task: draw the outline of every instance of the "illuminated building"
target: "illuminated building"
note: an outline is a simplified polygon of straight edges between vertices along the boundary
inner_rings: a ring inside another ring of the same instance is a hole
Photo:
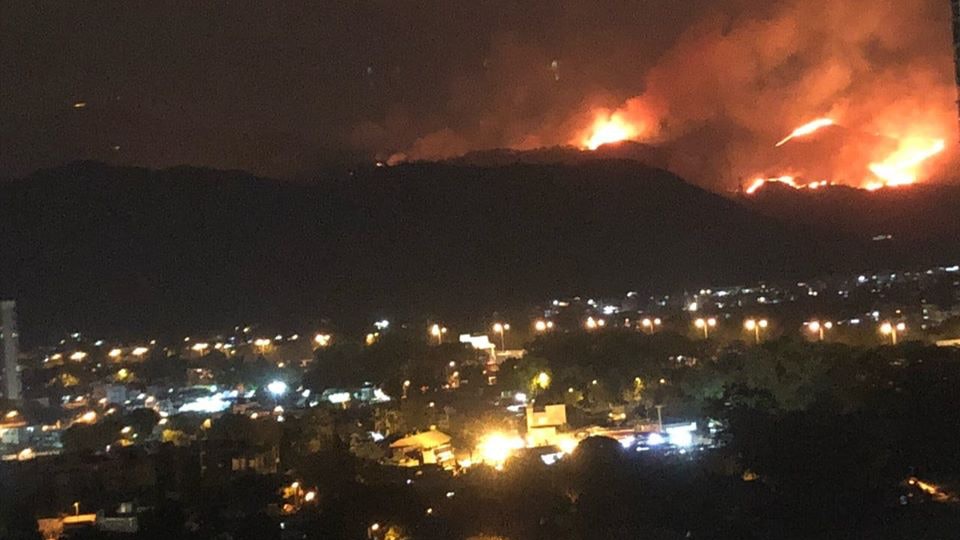
[[[414,467],[429,464],[435,464],[443,466],[451,466],[455,463],[455,459],[450,436],[440,431],[431,430],[406,437],[398,440],[390,445],[393,455],[392,461],[401,466],[409,466]]]

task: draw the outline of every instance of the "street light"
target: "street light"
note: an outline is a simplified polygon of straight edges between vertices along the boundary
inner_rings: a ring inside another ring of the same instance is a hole
[[[898,339],[898,333],[903,333],[906,329],[905,323],[901,322],[894,324],[887,322],[883,322],[880,327],[880,332],[885,335],[889,335],[891,338],[891,344],[896,346]]]
[[[443,335],[447,332],[447,328],[435,323],[431,326],[429,331],[431,336],[435,337],[437,340],[437,344],[442,344],[443,340]]]
[[[500,338],[501,350],[505,350],[505,339],[504,335],[505,331],[510,330],[510,325],[507,323],[496,322],[493,326],[493,331],[499,334]]]
[[[744,321],[744,328],[748,331],[754,332],[755,337],[755,341],[758,345],[760,342],[760,332],[768,327],[768,321],[765,319],[756,320],[751,318]]]
[[[597,319],[591,316],[585,321],[585,327],[589,330],[593,330],[604,327],[606,323],[604,319],[601,318]]]
[[[551,321],[546,321],[542,320],[537,320],[534,324],[535,331],[539,333],[543,333],[554,328],[554,323]]]
[[[330,334],[323,333],[319,333],[314,336],[314,340],[318,347],[324,348],[329,346],[332,338]]]
[[[833,326],[833,322],[827,321],[822,323],[817,320],[816,320],[805,323],[809,331],[817,335],[819,341],[823,341],[825,337],[825,330],[831,330]]]
[[[282,397],[286,393],[288,389],[288,385],[283,381],[278,380],[274,380],[267,385],[267,390],[276,398]]]
[[[705,318],[699,318],[694,321],[695,326],[699,329],[703,330],[704,335],[704,339],[709,339],[709,329],[717,326],[717,320],[713,317],[703,319]]]
[[[662,324],[662,320],[658,317],[659,318],[645,318],[641,320],[641,325],[646,332],[651,333],[655,332],[656,328]]]

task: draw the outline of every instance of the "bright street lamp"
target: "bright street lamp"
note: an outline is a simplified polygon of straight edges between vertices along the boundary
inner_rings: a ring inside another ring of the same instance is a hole
[[[505,331],[510,330],[510,325],[507,323],[496,322],[493,326],[493,331],[499,334],[500,338],[501,350],[505,350],[505,339],[504,335]]]
[[[276,397],[280,397],[286,393],[288,389],[288,385],[283,381],[278,380],[274,380],[267,385],[267,389],[270,393]]]
[[[319,333],[314,336],[314,341],[319,348],[324,348],[330,345],[332,338],[330,334],[323,333]]]
[[[829,321],[821,323],[820,321],[816,320],[805,323],[809,331],[817,335],[819,341],[823,341],[825,336],[825,330],[831,330],[833,326],[833,323]]]
[[[537,320],[534,324],[534,328],[536,332],[541,333],[545,332],[554,328],[554,323],[551,321],[546,321],[542,320]]]
[[[748,331],[754,332],[755,337],[755,341],[758,345],[760,342],[760,332],[768,327],[768,321],[765,319],[756,320],[751,318],[744,321],[744,328]]]
[[[717,320],[713,317],[705,319],[703,318],[699,318],[694,321],[695,326],[699,329],[703,330],[704,335],[704,339],[709,339],[709,329],[717,326]]]
[[[596,319],[591,316],[585,321],[585,327],[589,330],[593,330],[604,327],[606,323],[604,319]]]
[[[907,329],[905,323],[901,322],[894,324],[887,322],[883,322],[880,327],[880,332],[885,335],[889,335],[891,338],[891,344],[896,346],[898,339],[898,334],[903,332]]]
[[[662,324],[662,320],[659,317],[651,319],[652,318],[645,318],[641,320],[641,325],[645,331],[649,333],[653,333],[657,327]]]
[[[431,326],[429,331],[431,336],[437,339],[437,344],[442,344],[443,340],[443,335],[447,332],[447,328],[435,323]]]

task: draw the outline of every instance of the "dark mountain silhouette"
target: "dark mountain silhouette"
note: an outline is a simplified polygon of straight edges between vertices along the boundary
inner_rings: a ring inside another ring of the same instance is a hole
[[[773,183],[765,186],[752,195],[738,197],[746,207],[783,222],[815,230],[822,235],[838,234],[864,241],[873,241],[872,251],[880,263],[895,266],[956,263],[960,258],[960,184],[932,183],[870,191],[842,186],[832,186],[815,190],[799,190]]]
[[[329,317],[344,328],[356,328],[378,316],[438,316],[447,321],[462,321],[561,294],[643,292],[712,283],[795,276],[860,266],[867,252],[834,231],[812,232],[809,227],[782,224],[727,198],[702,190],[669,173],[630,161],[601,160],[570,164],[518,164],[495,167],[434,163],[368,169],[318,184],[283,183],[236,172],[182,167],[163,170],[113,167],[87,162],[46,170],[0,186],[3,267],[0,294],[18,298],[24,337],[48,336],[74,328],[90,332],[166,334],[258,321],[289,324]]]
[[[565,164],[570,165],[593,161],[610,160],[629,160],[641,163],[649,167],[666,168],[669,162],[669,149],[632,141],[623,141],[601,145],[595,150],[590,151],[571,146],[560,146],[546,147],[529,150],[497,149],[476,151],[445,161],[451,164],[489,167],[519,164]]]

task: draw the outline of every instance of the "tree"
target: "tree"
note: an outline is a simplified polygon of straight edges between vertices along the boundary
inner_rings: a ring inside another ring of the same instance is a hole
[[[101,452],[109,445],[113,444],[119,437],[122,426],[116,419],[103,419],[93,424],[75,424],[63,432],[61,440],[66,452],[82,452],[86,453]]]

